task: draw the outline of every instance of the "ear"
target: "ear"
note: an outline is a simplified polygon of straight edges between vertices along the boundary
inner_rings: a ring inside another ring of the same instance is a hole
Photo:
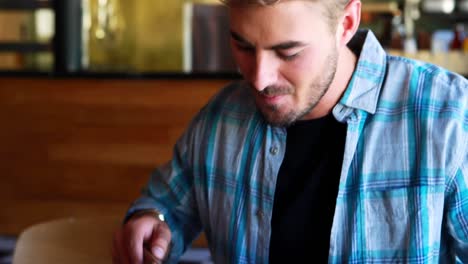
[[[348,43],[355,34],[358,29],[360,24],[361,14],[361,0],[350,0],[345,8],[343,13],[341,17],[339,18],[338,22],[337,39],[340,46],[342,47],[348,44]]]

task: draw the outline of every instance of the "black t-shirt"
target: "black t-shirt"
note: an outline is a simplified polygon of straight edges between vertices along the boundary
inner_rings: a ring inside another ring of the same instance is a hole
[[[276,187],[271,225],[271,235],[269,257],[271,263],[299,263],[298,260],[316,263],[327,263],[329,248],[331,227],[335,208],[343,157],[346,134],[346,124],[340,123],[330,114],[322,118],[298,122],[287,129],[287,140],[285,156],[279,172]]]

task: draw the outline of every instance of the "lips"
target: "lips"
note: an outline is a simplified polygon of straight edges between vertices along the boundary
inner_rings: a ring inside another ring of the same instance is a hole
[[[260,94],[260,96],[261,100],[265,102],[267,104],[276,104],[286,95],[266,95]]]
[[[260,91],[259,91],[252,86],[251,86],[253,91],[259,102],[259,103],[268,105],[272,105],[279,104],[281,100],[282,100],[288,95],[290,95],[294,93],[294,88],[291,86],[287,86],[271,85]]]

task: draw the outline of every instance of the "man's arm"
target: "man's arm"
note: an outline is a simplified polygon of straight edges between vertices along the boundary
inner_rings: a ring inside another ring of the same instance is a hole
[[[447,228],[453,241],[453,251],[456,255],[458,262],[464,263],[468,263],[468,164],[466,151],[463,151],[465,157],[460,167],[449,184],[447,194],[446,196]]]
[[[149,181],[143,189],[140,196],[130,207],[125,217],[125,224],[120,231],[124,245],[117,249],[118,251],[125,250],[130,251],[129,256],[136,256],[138,264],[143,256],[143,244],[155,248],[159,237],[159,230],[164,235],[161,244],[169,263],[176,263],[187,247],[197,236],[201,231],[201,227],[195,195],[194,180],[194,174],[191,163],[193,156],[200,151],[193,151],[200,148],[196,141],[197,129],[200,125],[196,117],[189,127],[176,143],[171,161],[157,168],[152,174]],[[134,215],[145,210],[156,210],[164,216],[164,222],[153,215],[149,217],[138,217],[134,220]],[[114,241],[114,248],[120,244]],[[136,243],[130,240],[137,240]]]

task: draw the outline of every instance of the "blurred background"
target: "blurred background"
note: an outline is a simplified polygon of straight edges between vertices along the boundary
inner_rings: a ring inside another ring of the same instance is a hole
[[[0,0],[0,70],[66,73],[81,72],[106,73],[110,72],[151,73],[157,72],[186,73],[204,72],[215,73],[236,71],[230,52],[226,27],[227,22],[226,11],[216,0],[198,0],[194,1],[182,0],[140,0],[136,1],[114,0]],[[363,17],[361,26],[373,29],[387,50],[393,53],[436,63],[462,74],[468,74],[467,56],[468,50],[468,0],[363,0]]]
[[[230,53],[228,29],[227,10],[215,0],[0,0],[0,146],[0,259],[0,264],[11,264],[17,248],[25,248],[20,235],[31,226],[52,220],[111,217],[117,223],[122,219],[129,205],[138,195],[153,169],[170,159],[175,142],[191,119],[222,86],[240,77]],[[468,0],[363,0],[362,27],[372,29],[388,52],[437,64],[468,77]],[[29,262],[16,262],[15,264],[35,263],[53,263],[48,260],[41,262],[34,253]],[[201,235],[195,244],[207,252],[206,242]],[[30,246],[46,245],[39,238]],[[105,260],[93,263],[110,263],[110,257],[103,255]],[[59,248],[50,247],[48,252],[55,255]],[[64,248],[71,252],[78,252],[76,248]],[[110,235],[101,241],[111,240]]]

